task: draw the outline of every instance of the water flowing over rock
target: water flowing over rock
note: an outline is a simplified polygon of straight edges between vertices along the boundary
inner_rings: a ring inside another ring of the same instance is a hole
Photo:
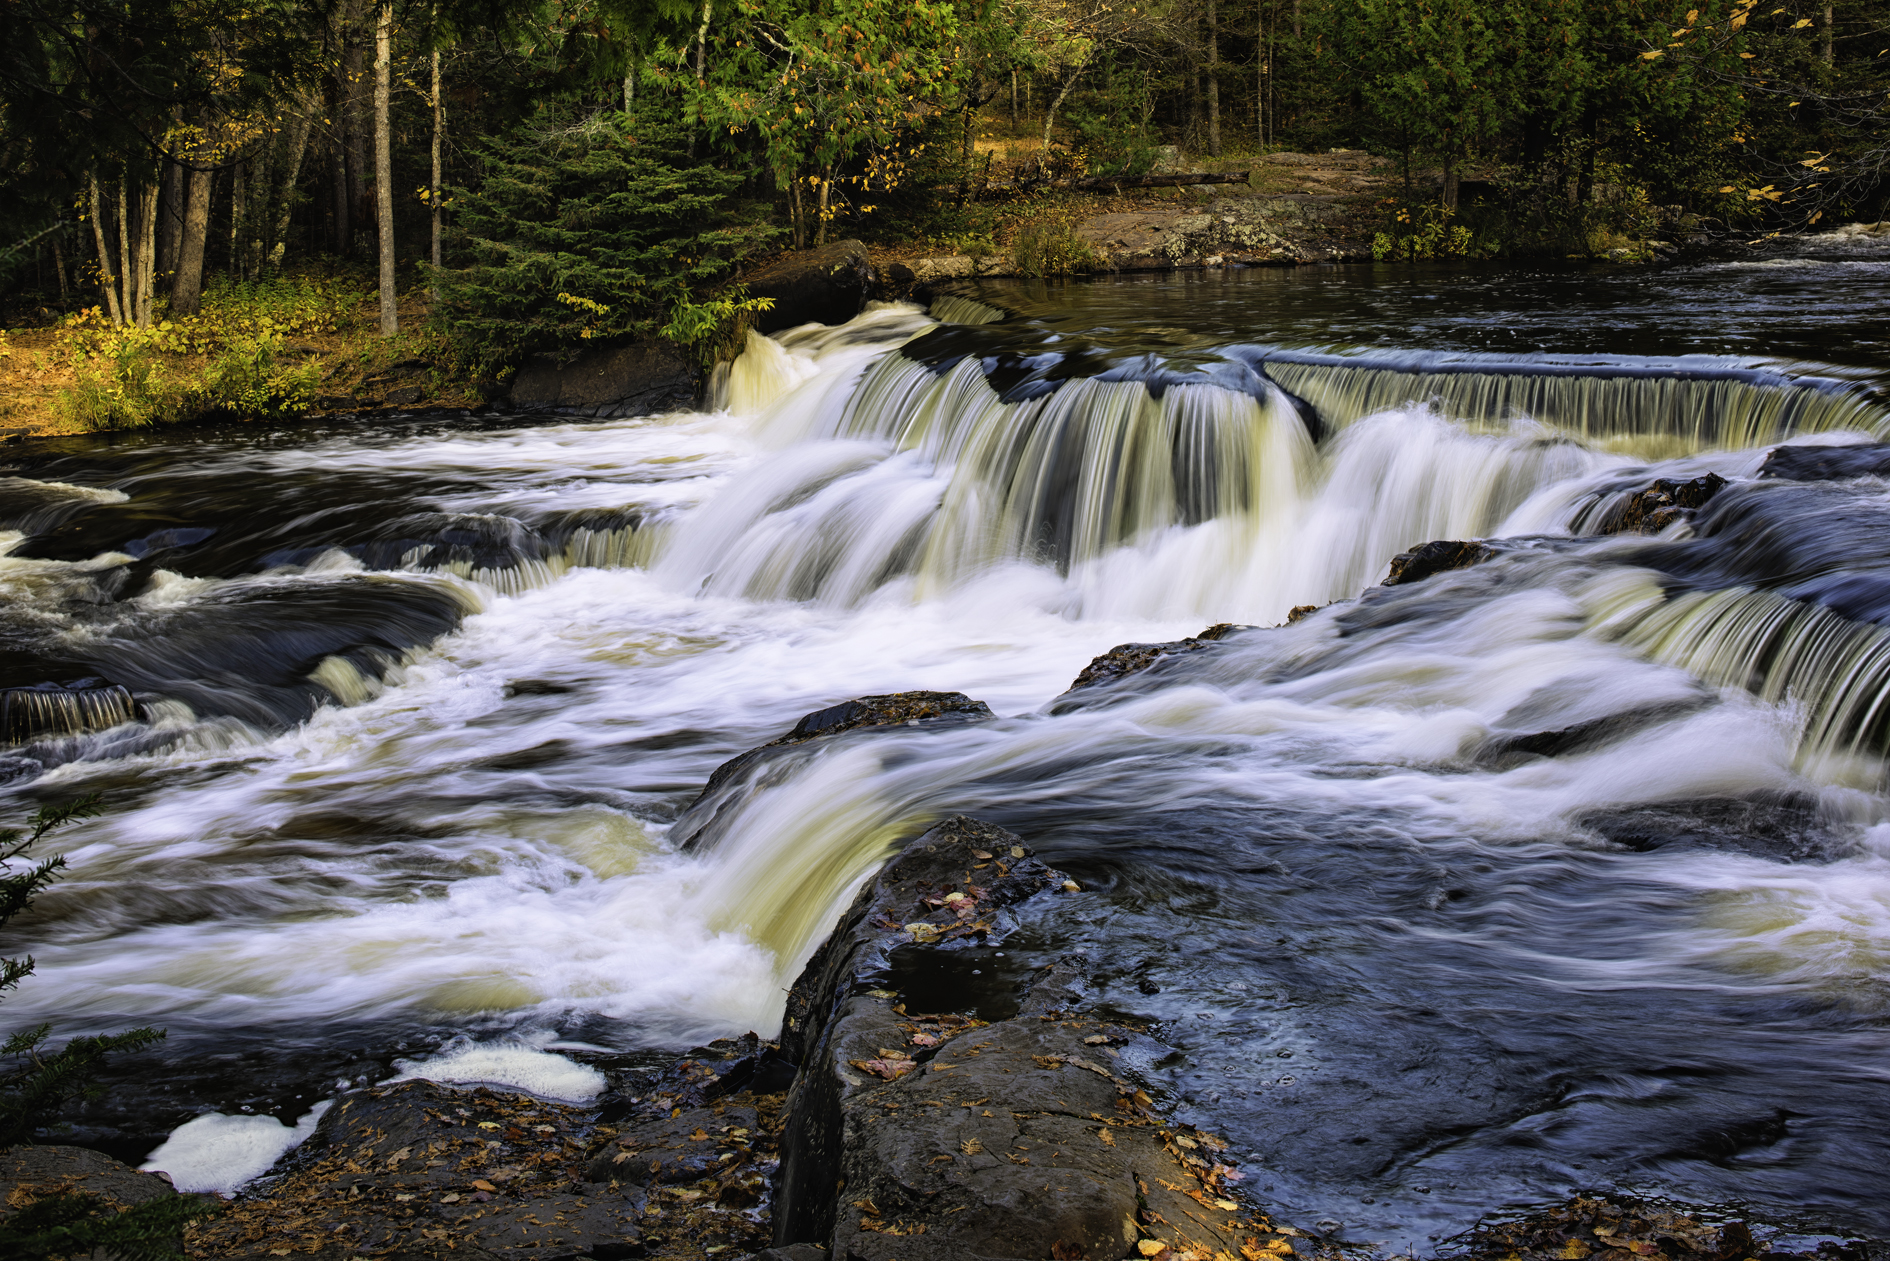
[[[1883,477],[1890,474],[1890,443],[1862,443],[1853,445],[1790,445],[1774,448],[1758,470],[1757,478],[1795,481],[1816,481],[1843,480],[1860,477]]]
[[[774,306],[756,317],[756,327],[765,334],[809,323],[842,325],[859,313],[876,288],[876,276],[863,242],[847,240],[795,252],[743,277],[749,297],[774,299]]]
[[[1382,585],[1395,586],[1419,582],[1440,572],[1471,567],[1494,558],[1499,553],[1481,541],[1438,540],[1419,545],[1392,558],[1389,564],[1389,574]]]
[[[1147,670],[1162,658],[1201,650],[1237,631],[1255,628],[1231,623],[1220,623],[1209,627],[1197,635],[1182,640],[1162,643],[1134,643],[1118,645],[1092,660],[1076,677],[1065,694],[1111,682]]]
[[[1689,519],[1728,484],[1726,479],[1713,472],[1688,480],[1660,479],[1633,495],[1597,528],[1596,533],[1657,534],[1674,524]]]

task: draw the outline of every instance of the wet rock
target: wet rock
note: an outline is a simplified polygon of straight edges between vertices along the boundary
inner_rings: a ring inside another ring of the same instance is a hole
[[[1729,483],[1714,472],[1690,480],[1658,479],[1649,486],[1635,493],[1603,522],[1596,532],[1600,534],[1657,534],[1679,521],[1687,520]]]
[[[1666,849],[1699,848],[1742,852],[1773,860],[1795,861],[1825,859],[1848,849],[1849,841],[1820,814],[1814,799],[1708,798],[1665,803],[1633,809],[1589,812],[1577,820],[1579,825],[1622,847],[1639,852]]]
[[[722,763],[711,775],[704,788],[679,819],[672,833],[684,847],[695,842],[723,804],[726,795],[743,773],[783,749],[849,731],[870,728],[950,725],[996,717],[987,705],[958,692],[913,691],[855,698],[802,717],[790,732]]]
[[[1286,621],[1288,625],[1294,624],[1315,613],[1323,606],[1311,604],[1295,606],[1289,611]]]
[[[1438,1254],[1459,1261],[1505,1258],[1509,1261],[1576,1261],[1631,1261],[1637,1257],[1685,1256],[1701,1261],[1739,1261],[1762,1253],[1747,1222],[1706,1219],[1706,1215],[1693,1215],[1671,1204],[1642,1202],[1623,1196],[1574,1198],[1564,1204],[1516,1219],[1485,1224],[1441,1244]],[[1835,1261],[1866,1261],[1883,1252],[1883,1245],[1857,1240],[1842,1244],[1826,1242],[1814,1253],[1763,1251],[1766,1257],[1814,1256]]]
[[[1382,586],[1408,585],[1449,570],[1468,568],[1493,559],[1498,553],[1495,549],[1479,541],[1436,540],[1416,546],[1391,558],[1388,575]]]
[[[533,356],[515,375],[510,392],[511,404],[524,409],[578,409],[597,416],[624,416],[654,413],[693,402],[697,393],[697,371],[668,343],[617,340],[587,349],[566,363],[550,355]]]
[[[775,306],[758,316],[756,327],[765,334],[812,322],[833,325],[843,324],[859,313],[875,289],[876,278],[863,242],[850,240],[794,253],[744,277],[749,296],[773,298]]]
[[[1758,471],[1757,478],[1796,481],[1821,481],[1844,480],[1866,476],[1883,477],[1890,476],[1890,443],[1866,443],[1853,445],[1824,446],[1789,445],[1773,448]]]
[[[1003,940],[1005,907],[1074,886],[1033,858],[1017,836],[962,816],[938,824],[905,849],[858,897],[791,990],[781,1052],[805,1065],[785,1109],[776,1245],[831,1240],[831,1256],[852,1261],[956,1261],[963,1258],[1119,1257],[1137,1253],[1143,1239],[1206,1256],[1260,1244],[1278,1233],[1228,1194],[1237,1173],[1223,1158],[1220,1139],[1163,1122],[1143,1088],[1122,1068],[1119,1048],[1137,1047],[1139,1060],[1157,1059],[1169,1051],[1132,1025],[1068,1014],[1080,988],[1073,968],[1053,967],[1027,983],[1014,1016],[993,1022],[954,1013],[922,1013],[900,988],[891,958],[899,950],[949,952]]]
[[[1182,640],[1162,643],[1131,643],[1118,645],[1092,660],[1075,678],[1066,693],[1101,685],[1147,670],[1162,658],[1200,651],[1238,631],[1254,628],[1240,624],[1220,623],[1209,627],[1197,635]]]
[[[17,744],[42,736],[101,731],[136,719],[138,710],[130,690],[96,678],[85,678],[66,683],[44,683],[29,687],[0,689],[0,743]]]

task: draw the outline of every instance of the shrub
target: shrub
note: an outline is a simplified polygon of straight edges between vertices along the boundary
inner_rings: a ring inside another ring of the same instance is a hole
[[[712,341],[754,304],[727,295],[703,300],[781,233],[764,222],[765,208],[741,204],[735,196],[745,176],[689,159],[681,127],[653,116],[612,111],[578,120],[562,114],[488,144],[482,157],[482,183],[454,193],[458,223],[471,257],[470,266],[441,273],[440,323],[465,346],[465,357],[476,370],[501,376],[533,351],[572,351],[586,340],[625,334],[664,335],[680,341]]]
[[[1042,277],[1087,272],[1095,269],[1099,260],[1093,247],[1077,235],[1068,221],[1048,220],[1028,224],[1019,229],[1012,243],[1012,260],[1018,275],[1029,277]]]

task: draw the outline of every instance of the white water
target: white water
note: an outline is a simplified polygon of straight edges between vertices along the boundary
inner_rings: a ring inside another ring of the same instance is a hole
[[[472,611],[461,628],[372,681],[342,662],[315,677],[343,700],[287,734],[162,716],[189,736],[144,754],[67,762],[38,781],[48,795],[102,788],[136,803],[68,834],[69,873],[48,897],[37,972],[6,1007],[11,1019],[293,1027],[382,1018],[510,1027],[596,1014],[661,1044],[777,1025],[785,987],[853,887],[899,838],[948,811],[1076,797],[1148,807],[1219,799],[1371,808],[1407,818],[1423,834],[1592,846],[1572,820],[1594,808],[1763,789],[1821,795],[1839,815],[1874,818],[1876,768],[1806,763],[1797,692],[1748,695],[1727,668],[1648,648],[1607,620],[1640,575],[1544,558],[1530,586],[1491,590],[1493,568],[1433,580],[1432,593],[1466,592],[1463,609],[1342,640],[1331,612],[1231,648],[1203,679],[1107,709],[1047,718],[1041,711],[1092,656],[1121,641],[1178,639],[1218,620],[1274,625],[1294,606],[1349,599],[1381,578],[1391,555],[1425,539],[1561,533],[1579,501],[1634,461],[1532,423],[1468,427],[1409,402],[1358,420],[1318,450],[1284,401],[1178,386],[1156,402],[1136,383],[1076,382],[1032,404],[999,404],[971,362],[939,378],[882,350],[930,325],[909,307],[872,311],[853,328],[757,341],[722,385],[731,410],[360,447],[336,441],[261,457],[285,475],[449,470],[485,485],[429,505],[462,514],[636,507],[650,525],[536,568],[441,577]],[[988,702],[1005,721],[944,734],[903,734],[813,753],[795,778],[745,803],[701,857],[674,853],[662,823],[720,760],[845,697],[906,689],[960,690]],[[1551,730],[1665,700],[1699,707],[1600,751],[1494,770],[1476,764],[1476,749],[1509,731]],[[1714,983],[1745,965],[1734,917],[1714,909],[1631,970]],[[1822,977],[1890,941],[1885,901],[1831,891],[1856,931],[1849,937],[1764,930]],[[236,584],[311,582],[358,565],[337,554],[329,563],[249,579],[160,581],[146,600],[194,601]],[[1749,474],[1761,453],[1737,450],[1688,465]],[[8,561],[22,583],[84,567]],[[1794,872],[1801,883],[1851,881],[1842,866]],[[1602,966],[1571,958],[1571,978]]]

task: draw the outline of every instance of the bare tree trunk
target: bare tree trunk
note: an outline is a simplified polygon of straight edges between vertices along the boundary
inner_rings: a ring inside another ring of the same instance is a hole
[[[304,97],[300,102],[301,109],[291,128],[287,161],[279,195],[280,206],[268,243],[267,264],[273,268],[280,268],[286,251],[286,243],[300,171],[308,145],[316,104],[312,98]]]
[[[189,171],[185,210],[177,267],[173,278],[171,303],[173,311],[181,315],[196,315],[200,308],[203,269],[209,225],[213,171],[194,165],[208,161],[210,151],[208,145],[200,145],[194,154],[193,168]]]
[[[430,261],[434,270],[434,281],[430,291],[431,300],[437,304],[440,298],[437,276],[442,264],[442,175],[443,137],[445,120],[442,91],[440,53],[436,48],[431,57],[433,122],[431,150],[431,177],[429,191],[429,205],[431,213]],[[633,78],[625,75],[625,110],[630,109]]]
[[[373,212],[367,190],[369,163],[366,146],[369,125],[363,116],[367,77],[363,70],[363,40],[359,38],[360,0],[349,0],[344,11],[343,81],[345,88],[341,121],[345,140],[347,192],[350,222],[349,247],[354,243],[353,224],[364,223]]]
[[[95,173],[87,177],[89,208],[97,253],[100,284],[103,291],[109,316],[114,324],[121,324],[125,321],[119,303],[113,268],[101,215],[101,198]]]
[[[231,173],[231,199],[229,213],[230,241],[226,273],[231,279],[243,279],[240,243],[241,225],[245,195],[245,182],[246,160],[239,160],[233,163]]]
[[[156,233],[161,191],[161,174],[156,172],[142,190],[140,213],[140,236],[138,252],[138,285],[139,299],[137,322],[140,328],[149,328],[153,322],[156,279]]]
[[[1017,72],[1014,67],[1010,73],[1010,125],[1014,136],[1018,125],[1018,79]]]
[[[1208,142],[1210,155],[1218,159],[1222,154],[1218,72],[1219,60],[1218,31],[1218,16],[1215,0],[1207,0],[1207,80]]]
[[[1823,37],[1822,60],[1828,70],[1834,65],[1834,6],[1828,2],[1823,8]]]
[[[184,206],[184,188],[187,176],[184,166],[169,158],[165,158],[159,215],[159,246],[156,266],[159,275],[168,275],[175,272],[178,264],[178,254],[181,241]]]
[[[377,26],[374,99],[374,131],[376,162],[376,201],[379,223],[379,297],[381,335],[392,338],[398,331],[395,285],[395,249],[393,216],[390,109],[391,105],[391,49],[393,13],[391,0],[383,0]]]
[[[696,41],[695,72],[699,84],[704,81],[706,69],[706,34],[711,21],[713,9],[713,0],[704,0],[701,21]]]
[[[128,195],[128,173],[121,172],[118,189],[117,210],[118,254],[118,277],[121,307],[125,324],[130,324],[136,321],[137,306],[135,261],[130,248],[130,205]]]
[[[59,236],[55,234],[50,242],[53,254],[60,299],[62,304],[69,301],[69,292],[64,260],[60,244]]]
[[[1302,32],[1301,0],[1292,0],[1291,14],[1292,32],[1295,41],[1302,37]]]
[[[1040,169],[1047,165],[1053,132],[1054,119],[1058,109],[1067,97],[1086,68],[1086,61],[1073,70],[1058,95],[1047,109],[1043,133],[1043,150],[1040,162]]]

